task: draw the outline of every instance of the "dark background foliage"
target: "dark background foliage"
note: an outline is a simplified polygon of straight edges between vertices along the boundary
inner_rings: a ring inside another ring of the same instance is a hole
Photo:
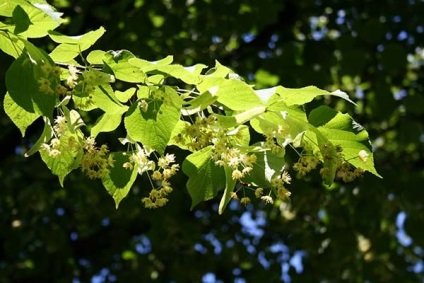
[[[207,202],[190,211],[190,199],[185,189],[183,176],[174,180],[178,184],[166,208],[152,211],[141,207],[140,198],[148,192],[147,184],[141,178],[117,211],[112,199],[99,183],[90,181],[77,172],[67,179],[63,190],[38,157],[24,158],[22,154],[35,139],[39,129],[35,124],[23,139],[1,109],[0,118],[0,282],[336,282],[424,282],[424,208],[424,158],[423,154],[424,76],[423,70],[424,54],[424,2],[416,0],[396,1],[349,0],[345,1],[327,0],[263,0],[259,1],[163,0],[158,1],[138,0],[57,0],[52,2],[70,21],[59,29],[65,34],[76,35],[104,25],[108,33],[94,46],[103,50],[127,49],[145,59],[154,60],[173,54],[176,62],[186,65],[202,62],[212,67],[215,59],[232,68],[243,77],[260,87],[266,87],[278,84],[288,87],[300,87],[313,84],[330,90],[339,88],[347,92],[358,103],[358,107],[333,101],[321,100],[353,115],[368,130],[375,149],[376,168],[384,179],[368,175],[353,184],[338,183],[330,189],[321,185],[317,176],[292,182],[292,202],[288,205],[265,206],[258,204],[244,208],[233,202],[223,216],[217,216],[217,201]],[[4,75],[12,60],[0,53],[0,94],[5,94]],[[51,44],[38,39],[37,44],[52,50]]]

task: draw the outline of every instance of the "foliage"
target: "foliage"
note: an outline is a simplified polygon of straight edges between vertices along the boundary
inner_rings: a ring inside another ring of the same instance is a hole
[[[275,201],[265,206],[261,202],[240,207],[239,201],[230,201],[225,212],[217,216],[220,197],[199,203],[192,211],[184,174],[176,174],[171,179],[173,191],[166,206],[153,211],[141,208],[139,199],[148,196],[150,186],[147,174],[139,175],[118,209],[101,182],[84,178],[84,173],[79,169],[66,176],[64,190],[40,158],[23,158],[43,131],[45,121],[40,117],[26,129],[24,138],[0,106],[0,179],[0,281],[5,282],[153,282],[421,282],[423,261],[423,157],[423,59],[422,55],[424,2],[420,1],[394,1],[383,3],[369,0],[357,1],[323,0],[319,1],[269,0],[258,1],[102,0],[51,0],[65,16],[65,21],[55,30],[67,35],[77,35],[97,30],[102,25],[107,30],[90,49],[82,52],[85,59],[91,50],[118,50],[124,48],[149,61],[157,61],[172,53],[175,62],[187,67],[198,62],[214,67],[216,60],[232,69],[257,89],[265,89],[280,84],[293,89],[313,84],[322,89],[346,91],[357,107],[343,99],[320,96],[303,105],[309,119],[312,109],[327,106],[350,115],[366,128],[372,141],[375,165],[384,180],[367,173],[359,182],[336,182],[329,186],[321,185],[318,169],[301,178],[296,178],[292,169],[300,155],[287,147],[283,161],[292,174],[290,202]],[[98,144],[107,144],[112,151],[126,151],[109,132],[98,132],[95,138]],[[80,115],[87,126],[80,128],[87,136],[93,132],[92,126],[104,111],[97,109]],[[58,46],[48,36],[29,40],[49,54]],[[16,59],[0,51],[0,78],[5,78],[6,70]],[[118,97],[131,96],[130,85],[118,81],[112,85]],[[176,163],[181,165],[189,152],[170,145],[165,152],[176,154]],[[250,130],[251,145],[263,139],[262,135]],[[114,130],[115,136],[126,137],[126,128],[122,125]],[[0,83],[0,94],[6,94],[4,79]],[[8,42],[0,38],[0,45]],[[256,153],[258,162],[263,158]]]
[[[342,114],[328,106],[312,109],[307,116],[303,106],[318,96],[325,95],[340,97],[352,102],[342,91],[328,92],[315,87],[291,89],[280,86],[256,90],[228,68],[217,62],[212,69],[200,64],[187,67],[174,63],[171,56],[153,62],[138,58],[128,50],[110,51],[93,50],[84,57],[82,52],[87,50],[106,32],[103,27],[79,36],[67,36],[53,30],[63,21],[60,14],[47,4],[20,3],[12,0],[4,2],[1,13],[7,19],[0,25],[4,44],[3,51],[16,58],[6,73],[7,92],[4,105],[5,111],[24,136],[28,127],[40,117],[44,122],[44,131],[27,155],[40,151],[41,157],[53,174],[57,175],[62,186],[67,175],[79,167],[90,179],[100,179],[115,200],[116,208],[128,193],[138,174],[148,174],[152,187],[148,197],[141,199],[147,208],[164,207],[172,190],[170,179],[181,167],[175,163],[175,155],[166,152],[169,145],[190,151],[181,168],[188,177],[187,187],[192,199],[192,207],[203,201],[215,197],[220,190],[224,190],[218,213],[223,212],[231,198],[237,198],[237,192],[256,190],[256,195],[266,202],[273,203],[273,195],[285,201],[291,194],[285,187],[292,181],[284,161],[285,147],[299,148],[299,160],[293,167],[302,177],[322,162],[321,174],[325,184],[331,185],[336,176],[348,182],[368,171],[379,176],[374,168],[370,142],[366,131],[347,114]],[[115,130],[123,124],[127,137],[120,137],[127,150],[111,151],[105,143],[98,147],[95,137],[102,133],[115,134]],[[58,45],[48,54],[31,43],[29,39],[48,35]],[[265,137],[262,141],[251,143],[249,127]],[[96,119],[96,123],[87,126],[83,119],[84,114]],[[241,202],[247,204],[250,200],[246,195]],[[116,85],[128,87],[119,92]]]

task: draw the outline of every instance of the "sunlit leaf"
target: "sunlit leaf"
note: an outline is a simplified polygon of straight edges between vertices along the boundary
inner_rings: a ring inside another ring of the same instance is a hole
[[[191,197],[192,201],[191,209],[198,204],[203,201],[209,200],[215,197],[218,191],[224,189],[226,182],[224,171],[224,168],[216,166],[210,156],[211,154],[211,147],[207,147],[189,155],[184,161],[182,167],[183,172],[188,176],[187,189]]]
[[[22,135],[23,137],[28,126],[30,126],[39,116],[40,118],[40,114],[39,114],[25,110],[25,109],[15,102],[13,100],[9,93],[6,93],[3,103],[5,112],[17,127],[20,129]]]
[[[114,162],[114,167],[110,168],[110,172],[102,181],[103,185],[112,197],[114,199],[116,208],[118,208],[120,203],[122,199],[126,197],[137,177],[138,172],[135,168],[131,169],[127,169],[123,166],[125,162],[128,162],[128,156],[121,152],[111,152]]]
[[[156,150],[162,155],[170,139],[172,132],[178,121],[180,115],[179,110],[173,106],[166,105],[166,104],[156,100],[151,102],[146,113],[135,102],[129,109],[124,120],[126,130],[128,134],[133,140],[141,142],[145,147]]]

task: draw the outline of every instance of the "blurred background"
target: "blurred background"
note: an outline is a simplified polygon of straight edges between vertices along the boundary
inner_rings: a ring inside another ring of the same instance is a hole
[[[338,109],[349,113],[368,130],[375,152],[376,167],[383,179],[367,174],[360,180],[350,184],[339,183],[330,189],[322,185],[316,175],[300,180],[295,178],[291,186],[292,196],[290,204],[240,206],[234,201],[222,216],[217,215],[218,199],[200,205],[190,211],[190,199],[184,184],[184,176],[173,180],[178,184],[165,208],[151,211],[142,207],[140,198],[148,193],[149,187],[141,177],[117,211],[112,199],[99,182],[90,181],[78,171],[66,178],[64,190],[38,157],[24,158],[23,154],[41,131],[35,124],[23,138],[1,108],[0,116],[0,282],[238,282],[424,282],[424,126],[424,0],[388,0],[383,2],[372,0],[275,0],[247,1],[225,0],[119,0],[51,0],[68,21],[58,31],[70,35],[77,35],[104,26],[107,32],[92,49],[112,50],[127,49],[144,59],[155,60],[172,54],[175,62],[185,65],[203,63],[213,67],[215,60],[230,67],[249,82],[261,88],[279,84],[288,87],[316,86],[329,90],[342,89],[357,103],[357,107],[337,101],[321,100],[316,103],[329,103]],[[5,91],[4,76],[13,59],[0,53],[0,94],[3,99]],[[54,48],[51,42],[41,39],[34,42],[48,51]]]

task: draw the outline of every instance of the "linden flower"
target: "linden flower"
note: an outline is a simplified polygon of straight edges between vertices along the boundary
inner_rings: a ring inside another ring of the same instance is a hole
[[[281,179],[282,179],[284,183],[290,184],[292,179],[291,178],[291,177],[287,171],[284,171],[281,177]]]
[[[256,189],[255,191],[255,195],[258,199],[259,198],[262,196],[263,192],[263,188],[260,187]]]
[[[250,203],[251,201],[249,197],[243,197],[240,201],[240,202],[242,205],[246,205]]]
[[[147,158],[146,154],[142,148],[141,150],[137,151],[137,153],[132,155],[130,158],[130,161],[133,162],[138,171],[138,172],[140,175],[149,170],[154,170],[155,166],[155,163]]]
[[[49,153],[49,156],[54,158],[55,157],[59,156],[61,152],[60,151],[56,149],[52,149]]]
[[[146,100],[142,99],[144,100],[140,100],[138,104],[140,109],[144,112],[147,112],[149,104],[148,106],[148,102],[147,104]]]
[[[261,199],[263,201],[266,203],[271,204],[273,204],[274,201],[273,201],[272,197],[268,196],[262,196]]]
[[[365,163],[368,159],[369,154],[364,150],[360,150],[362,151],[359,151],[358,155],[360,160]]]
[[[237,180],[243,177],[243,173],[242,172],[238,170],[234,170],[232,173],[232,178],[233,180]]]
[[[53,138],[51,141],[51,146],[55,149],[59,148],[60,146],[60,140],[57,138]]]
[[[70,88],[74,88],[76,84],[76,80],[78,79],[78,70],[75,66],[71,65],[70,64],[68,68],[70,75],[67,79],[67,84]]]
[[[175,162],[175,155],[173,154],[167,154],[164,156],[159,158],[157,163],[159,167],[164,168],[168,167],[169,164]]]
[[[157,170],[153,172],[151,176],[153,180],[154,180],[158,181],[162,179],[162,174],[158,171]]]

